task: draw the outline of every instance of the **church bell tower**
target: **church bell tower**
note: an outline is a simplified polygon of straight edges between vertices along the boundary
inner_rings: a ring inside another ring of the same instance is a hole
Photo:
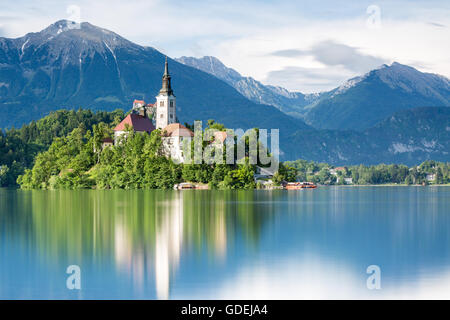
[[[164,74],[162,80],[162,87],[156,99],[156,129],[164,129],[168,125],[176,122],[176,99],[173,93],[171,86],[171,78],[168,69],[167,55],[166,57],[165,64],[165,69]]]

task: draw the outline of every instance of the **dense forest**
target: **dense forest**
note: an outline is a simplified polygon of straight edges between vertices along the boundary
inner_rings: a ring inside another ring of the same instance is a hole
[[[92,111],[79,109],[78,111],[73,111],[61,110],[53,112],[49,115],[37,121],[33,121],[29,124],[23,126],[19,129],[0,130],[0,186],[15,186],[17,177],[27,169],[33,166],[36,155],[48,149],[55,138],[66,136],[76,128],[83,130],[92,130],[93,125],[103,122],[113,125],[123,119],[124,114],[122,110],[118,110],[111,112],[106,112],[102,111],[94,113]]]
[[[119,146],[102,148],[102,139],[113,135],[112,129],[125,117],[123,111],[119,110],[111,112],[94,112],[81,109],[77,111],[59,110],[38,121],[34,121],[20,128],[0,131],[0,186],[49,189],[62,188],[99,188],[103,189],[118,188],[172,188],[174,184],[185,181],[208,184],[211,188],[230,189],[249,189],[258,187],[253,178],[256,166],[242,164],[238,165],[176,164],[160,154],[161,139],[159,131],[154,131],[151,135],[130,133],[129,138]],[[273,182],[277,185],[284,181],[311,181],[315,183],[327,185],[358,184],[450,184],[450,164],[428,161],[412,168],[402,165],[390,165],[334,167],[327,164],[303,160],[284,162],[273,178]],[[222,125],[209,120],[208,127],[220,130],[225,129]]]

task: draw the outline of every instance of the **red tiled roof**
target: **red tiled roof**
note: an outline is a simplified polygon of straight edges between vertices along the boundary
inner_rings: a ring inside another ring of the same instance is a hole
[[[187,136],[193,137],[194,135],[192,131],[188,129],[184,126],[178,123],[172,123],[174,124],[170,124],[163,129],[162,131],[164,136],[169,137],[173,137],[178,136],[189,137]]]
[[[225,131],[216,131],[218,132],[214,132],[214,141],[217,142],[222,143],[226,140],[227,136],[227,132]]]
[[[143,100],[134,100],[133,104],[138,103],[140,103],[145,105],[145,101]]]
[[[133,114],[129,114],[121,123],[114,128],[114,131],[124,131],[125,129],[125,125],[127,124],[132,127],[134,131],[143,132],[147,132],[149,133],[155,129],[155,128],[152,122],[149,118],[141,116],[142,115]]]

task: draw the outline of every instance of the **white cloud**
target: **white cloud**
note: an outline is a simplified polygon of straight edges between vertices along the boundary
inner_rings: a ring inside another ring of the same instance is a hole
[[[378,57],[360,53],[357,48],[356,48],[330,40],[317,43],[310,49],[305,51],[301,50],[291,49],[276,51],[271,55],[285,57],[295,57],[312,56],[317,61],[328,66],[342,66],[347,69],[357,72],[363,72],[368,69],[372,69],[386,62],[386,60]]]
[[[81,19],[111,30],[141,45],[152,46],[171,56],[192,55],[213,55],[241,73],[250,76],[265,83],[277,85],[278,77],[272,77],[282,70],[299,71],[298,77],[292,76],[287,85],[288,89],[308,92],[329,89],[338,86],[344,80],[367,71],[378,61],[396,61],[418,67],[426,71],[450,76],[450,62],[448,58],[450,31],[450,8],[444,1],[408,3],[404,1],[380,2],[381,14],[381,26],[378,30],[366,27],[367,14],[366,9],[370,2],[351,5],[345,2],[325,2],[318,11],[318,5],[308,1],[296,2],[269,2],[241,1],[221,2],[149,1],[129,0],[125,2],[117,0],[72,1],[39,0],[31,3],[22,1],[0,5],[0,16],[9,17],[8,21],[0,22],[3,34],[16,37],[31,31],[37,31],[58,20],[70,17],[65,11],[69,5],[77,4],[81,9]],[[286,57],[269,56],[271,52],[293,49],[311,53],[302,56]],[[342,62],[347,54],[353,54],[358,60],[351,65],[348,59],[346,64]],[[326,76],[331,75],[319,82],[318,75]]]
[[[275,51],[296,49],[307,52],[322,43],[331,39],[336,43],[357,48],[361,56],[376,57],[372,62],[383,61],[389,62],[396,61],[418,67],[423,71],[443,74],[448,77],[450,73],[450,61],[447,53],[450,49],[450,42],[443,40],[450,38],[450,30],[446,28],[438,28],[422,22],[402,21],[385,21],[380,29],[366,29],[364,18],[355,20],[320,22],[310,22],[300,26],[274,30],[261,30],[261,34],[229,40],[218,44],[212,53],[225,63],[244,74],[252,75],[257,79],[269,84],[277,84],[269,76],[274,72],[288,68],[308,69],[316,74],[322,67],[324,75],[328,71],[331,75],[341,72],[339,63],[334,63],[329,59],[315,59],[317,55],[274,57],[269,54]],[[291,82],[288,88],[292,90],[308,91],[313,88],[301,74],[299,80]],[[367,63],[366,71],[363,64],[349,68],[353,72],[347,75],[352,77],[368,71],[373,67],[373,63]],[[341,53],[330,50],[328,58]],[[340,84],[338,77],[336,83],[330,83],[329,89]],[[325,89],[319,85],[318,90]]]
[[[270,71],[265,78],[265,82],[275,85],[275,84],[295,91],[298,86],[302,86],[302,92],[312,92],[323,91],[336,86],[336,83],[342,83],[353,76],[353,72],[341,66],[315,67],[312,68],[306,67],[288,66],[281,69],[282,70]]]
[[[247,300],[251,299],[262,300],[281,299],[285,300],[312,299],[449,299],[450,295],[448,288],[450,284],[450,274],[448,270],[436,270],[424,268],[419,272],[408,270],[410,274],[386,274],[381,267],[381,290],[369,290],[366,285],[367,278],[366,265],[357,266],[310,253],[297,258],[291,257],[268,261],[263,264],[249,264],[243,265],[233,274],[217,279],[213,287],[203,287],[175,288],[171,299],[208,299],[212,297],[216,299],[226,299]]]
[[[293,49],[278,50],[269,55],[272,56],[299,59],[310,57],[324,66],[320,68],[313,68],[289,66],[279,70],[269,72],[266,77],[266,81],[295,90],[298,85],[302,85],[303,91],[322,91],[330,88],[336,86],[336,83],[341,83],[356,74],[364,73],[390,61],[388,60],[362,53],[356,48],[329,40],[318,42],[309,50]]]

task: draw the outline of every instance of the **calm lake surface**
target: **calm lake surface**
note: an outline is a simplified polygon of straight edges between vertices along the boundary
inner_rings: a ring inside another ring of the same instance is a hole
[[[274,191],[195,191],[127,190],[107,191],[29,191],[0,189],[0,299],[168,299],[231,299],[374,298],[450,298],[450,187],[320,187],[316,190]],[[81,270],[81,290],[69,290],[66,286],[68,265],[78,265]],[[366,285],[369,265],[378,265],[381,271],[381,290],[369,290]]]

